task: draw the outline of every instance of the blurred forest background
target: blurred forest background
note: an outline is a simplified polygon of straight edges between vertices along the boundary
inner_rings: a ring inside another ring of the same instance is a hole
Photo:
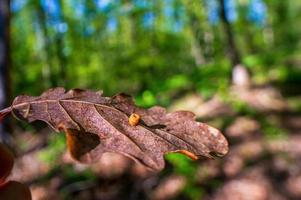
[[[109,96],[122,91],[134,96],[137,104],[144,107],[162,105],[170,110],[185,109],[195,112],[199,120],[206,122],[222,130],[230,142],[230,153],[222,160],[205,160],[194,162],[181,155],[173,154],[166,156],[167,168],[159,174],[151,174],[142,167],[119,155],[107,154],[94,166],[85,166],[73,162],[65,151],[65,134],[55,134],[43,124],[35,123],[31,126],[21,122],[7,122],[6,131],[0,131],[2,140],[7,141],[15,152],[16,162],[12,177],[29,185],[34,199],[219,199],[301,199],[301,39],[301,1],[260,0],[57,0],[0,0],[0,108],[9,104],[14,96],[21,94],[39,95],[43,91],[51,87],[61,86],[67,88],[88,88],[96,90],[104,90],[104,94]]]

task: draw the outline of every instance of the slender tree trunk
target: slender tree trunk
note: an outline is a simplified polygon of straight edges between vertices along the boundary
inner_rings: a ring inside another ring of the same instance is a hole
[[[64,33],[60,32],[56,33],[56,52],[59,64],[59,85],[64,87],[66,86],[67,76],[67,69],[66,71],[67,65],[67,59],[63,51],[64,47]],[[61,21],[65,22],[65,19],[63,11],[63,5],[62,0],[59,0],[58,2],[61,9],[59,10],[61,11],[60,16]]]
[[[193,37],[192,44],[192,50],[195,60],[196,67],[197,66],[199,66],[205,63],[205,59],[204,57],[202,48],[200,42],[200,33],[201,31],[199,27],[199,23],[196,17],[190,15],[190,24]]]
[[[199,67],[207,62],[206,61],[204,54],[204,48],[202,39],[204,38],[204,27],[201,26],[201,24],[204,19],[202,5],[201,1],[200,0],[197,4],[195,0],[187,0],[183,1],[185,8],[186,6],[186,11],[188,19],[188,23],[190,28],[191,36],[192,34],[191,45],[191,49],[192,55],[194,58],[195,66]]]
[[[63,34],[59,33],[56,36],[56,43],[57,49],[56,51],[59,64],[59,82],[58,82],[60,86],[65,87],[66,85],[65,86],[67,79],[67,74],[66,69],[67,65],[67,61],[66,57],[63,52],[64,45],[63,42]]]
[[[249,87],[251,83],[250,78],[250,73],[245,66],[241,65],[241,59],[237,46],[235,42],[235,37],[230,23],[226,15],[225,1],[228,1],[226,0],[219,0],[220,8],[220,17],[223,24],[224,30],[226,34],[227,44],[227,55],[228,55],[232,65],[232,72],[229,78],[230,78],[232,85],[237,86],[244,88],[248,88]]]
[[[10,27],[10,0],[1,0],[0,3],[0,109],[5,107],[8,103],[8,100],[10,96],[10,88],[9,90],[10,84],[9,72],[10,62],[10,53],[9,55],[10,49],[9,43],[10,37],[9,39]],[[9,137],[8,136],[5,131],[6,125],[0,124],[0,141],[8,142]]]
[[[46,15],[44,10],[41,4],[41,2],[40,1],[37,5],[38,21],[40,27],[42,32],[43,42],[45,61],[45,65],[43,68],[43,75],[45,86],[46,88],[50,87],[54,87],[57,86],[56,78],[54,77],[53,70],[52,53],[52,49],[50,43],[50,39],[49,34],[47,29],[46,20]]]
[[[241,63],[241,59],[235,42],[233,30],[230,23],[227,18],[226,16],[225,1],[227,0],[219,0],[220,8],[220,17],[223,24],[224,30],[226,34],[227,44],[227,53],[231,61],[233,67]]]

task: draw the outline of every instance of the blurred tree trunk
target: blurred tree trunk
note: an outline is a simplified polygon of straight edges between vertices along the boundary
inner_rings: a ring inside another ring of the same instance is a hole
[[[10,61],[10,53],[9,55],[10,49],[9,43],[10,25],[10,0],[1,0],[0,3],[0,109],[4,108],[8,104],[8,100],[10,95],[9,91],[10,83],[9,73]],[[0,124],[0,141],[4,142],[2,141],[8,142],[8,136],[5,131],[5,125],[1,124]]]
[[[56,79],[53,74],[53,68],[54,66],[52,60],[52,49],[50,43],[50,39],[49,34],[47,28],[47,23],[46,25],[47,20],[46,18],[46,14],[41,4],[41,2],[39,2],[35,5],[37,5],[38,20],[39,26],[40,26],[43,38],[43,43],[45,58],[45,65],[43,68],[43,74],[44,78],[45,88],[51,87],[55,87],[57,86],[57,82]]]
[[[64,46],[63,39],[63,35],[62,33],[58,33],[56,36],[57,55],[59,64],[59,85],[63,87],[65,87],[67,79],[67,74],[66,70],[67,64],[67,59],[65,55],[64,54],[63,50]]]
[[[204,59],[202,48],[200,42],[200,35],[202,34],[199,26],[199,22],[195,16],[191,15],[189,16],[190,20],[190,24],[192,32],[193,37],[192,38],[192,49],[195,61],[196,66],[199,66],[205,64],[205,57]]]
[[[226,34],[227,44],[227,53],[229,57],[233,67],[241,63],[241,59],[235,41],[233,30],[229,21],[227,18],[226,13],[227,12],[225,6],[225,4],[226,0],[219,0],[220,8],[220,17]]]
[[[227,18],[227,13],[226,6],[225,4],[227,0],[219,0],[220,8],[220,16],[223,26],[225,34],[226,32],[227,48],[227,55],[228,55],[232,65],[232,71],[230,79],[233,85],[244,87],[248,87],[250,83],[250,74],[248,70],[242,65],[241,64],[241,59],[240,54],[237,47],[233,30],[229,21]]]
[[[56,33],[56,51],[59,64],[59,85],[63,87],[67,86],[66,85],[67,77],[67,70],[66,72],[67,64],[67,59],[63,51],[64,49],[64,32],[61,32],[64,30],[60,30],[60,31]],[[59,0],[58,2],[61,9],[60,8],[61,13],[60,14],[60,18],[62,22],[65,22],[65,19],[63,11],[63,4],[62,0]]]
[[[189,0],[191,1],[183,1],[185,6],[189,22],[188,21],[191,33],[191,40],[192,38],[191,45],[192,53],[194,57],[195,63],[195,65],[199,67],[200,66],[206,63],[205,57],[204,54],[204,48],[202,45],[203,42],[202,39],[204,36],[204,27],[201,27],[201,23],[206,20],[205,19],[203,13],[204,13],[201,2],[193,1]]]

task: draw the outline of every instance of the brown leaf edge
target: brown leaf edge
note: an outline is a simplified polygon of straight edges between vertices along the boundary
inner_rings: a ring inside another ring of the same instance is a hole
[[[5,109],[4,109],[0,111],[0,124],[2,122],[7,115],[11,112],[11,108],[10,107]]]
[[[60,130],[65,132],[66,134],[67,142],[67,146],[69,151],[74,159],[83,162],[90,163],[92,159],[88,156],[82,156],[97,146],[98,143],[100,138],[96,136],[91,135],[91,137],[83,137],[83,136],[79,131],[71,129],[67,129],[64,127],[58,127]],[[166,152],[166,154],[171,153],[180,153],[185,155],[193,160],[198,160],[200,157],[200,155],[196,155],[193,153],[187,150],[183,149],[181,149],[174,151]],[[12,113],[12,115],[18,119],[20,117],[14,115],[14,112],[12,112],[13,108],[12,106],[11,106],[0,111],[0,122],[10,113]],[[226,145],[224,150],[220,155],[211,151],[208,156],[210,158],[223,157],[228,151],[228,143],[226,139],[225,138]],[[84,140],[91,144],[91,148],[87,148],[87,146],[83,146],[83,148],[75,148],[79,146],[77,145],[81,145],[83,144],[82,140]],[[129,155],[124,154],[124,155],[129,157],[136,161],[138,161],[136,159]],[[133,125],[135,125],[136,121]],[[213,127],[208,127],[211,128]]]

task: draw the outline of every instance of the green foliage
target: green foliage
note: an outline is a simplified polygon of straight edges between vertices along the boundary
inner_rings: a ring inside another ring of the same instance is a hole
[[[185,156],[181,154],[167,154],[165,157],[167,161],[171,163],[173,166],[174,173],[177,174],[185,176],[187,178],[187,182],[183,192],[184,192],[185,195],[191,199],[198,199],[200,198],[202,194],[202,190],[200,186],[196,185],[196,179],[195,181],[197,169],[197,163],[193,161]]]
[[[56,166],[57,161],[60,159],[61,159],[61,155],[65,152],[66,148],[66,141],[65,136],[63,133],[57,134],[58,133],[55,133],[51,134],[49,139],[48,148],[44,149],[40,151],[39,152],[38,156],[40,160],[51,166]]]
[[[288,138],[288,132],[279,125],[278,119],[272,118],[273,117],[268,117],[268,119],[264,118],[264,120],[263,118],[261,124],[264,135],[267,140],[281,139],[285,140],[284,139]]]
[[[46,11],[40,10],[37,2],[30,1],[13,13],[12,24],[12,53],[13,61],[12,75],[14,94],[28,92],[37,94],[49,87],[60,85],[65,87],[102,88],[108,94],[113,94],[121,91],[133,94],[146,101],[145,105],[149,106],[155,103],[168,104],[178,91],[195,90],[207,97],[228,86],[231,69],[230,61],[225,55],[224,35],[221,24],[214,25],[209,23],[207,19],[207,11],[204,2],[195,0],[188,1],[176,0],[159,2],[145,3],[146,7],[141,7],[130,0],[128,4],[114,0],[105,11],[98,9],[96,4],[85,2],[80,5],[88,8],[79,17],[77,13],[80,6],[78,1],[62,1],[61,15],[67,32],[59,32],[56,26],[46,21],[53,19],[46,13],[46,19],[36,17]],[[276,68],[270,75],[278,80],[286,78],[296,81],[300,73],[298,69],[290,74],[282,67],[286,56],[292,54],[297,44],[295,35],[300,31],[299,26],[295,24],[298,20],[292,21],[293,17],[301,17],[297,13],[297,8],[301,3],[278,3],[274,1],[267,1],[267,5],[270,6],[268,16],[269,21],[267,27],[259,27],[247,21],[244,15],[247,4],[243,2],[238,2],[239,19],[231,26],[240,33],[235,36],[243,56],[243,62],[255,74],[254,78],[259,84],[266,81],[266,73]],[[143,25],[143,16],[150,12],[154,14],[154,21],[147,26]],[[116,20],[116,27],[110,30],[107,25],[113,16]],[[282,12],[283,17],[278,16],[278,9],[283,7],[283,11],[290,11],[290,16]],[[169,16],[164,13],[164,7],[171,7],[173,14]],[[201,65],[195,63],[197,56],[203,57],[204,61]],[[159,102],[154,102],[147,91],[151,91],[154,98],[159,98]],[[179,22],[183,23],[179,30],[173,29]],[[193,53],[199,44],[200,51],[198,55]],[[252,40],[248,38],[251,30]],[[162,93],[167,93],[166,97],[162,97]],[[42,79],[41,84],[35,84]]]
[[[165,158],[166,158],[166,160],[173,164],[175,168],[174,169],[176,173],[184,175],[191,178],[195,176],[196,170],[196,163],[192,161],[192,160],[181,154],[177,154],[173,153],[174,154],[167,154]]]

